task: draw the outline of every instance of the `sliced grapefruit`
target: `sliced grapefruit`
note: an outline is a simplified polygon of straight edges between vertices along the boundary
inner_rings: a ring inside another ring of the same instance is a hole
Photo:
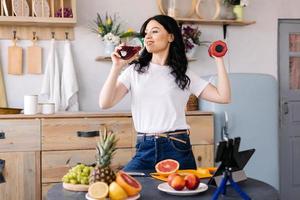
[[[164,176],[167,176],[171,174],[176,172],[179,168],[179,164],[178,161],[171,159],[165,159],[167,160],[163,160],[157,163],[155,167],[157,173]]]
[[[141,191],[142,187],[141,185],[136,179],[122,171],[119,171],[117,174],[116,178],[116,182],[125,190],[128,196],[134,196],[138,194]]]

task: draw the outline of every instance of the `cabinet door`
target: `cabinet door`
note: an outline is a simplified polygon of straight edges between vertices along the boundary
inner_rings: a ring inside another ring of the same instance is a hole
[[[197,167],[210,167],[214,166],[214,145],[193,145],[192,150],[193,148],[193,152],[197,165]]]
[[[40,120],[36,119],[23,119],[21,120],[0,120],[0,132],[2,132],[2,136],[0,140],[0,152],[10,152],[15,151],[13,152],[26,151],[39,151],[40,149]]]
[[[0,159],[5,160],[4,175],[6,182],[0,184],[0,200],[39,200],[41,195],[40,178],[40,152],[11,152],[9,153],[0,153]]]
[[[191,143],[192,145],[207,144],[213,144],[214,142],[214,132],[213,115],[201,115],[197,116],[187,116],[187,122],[190,126],[190,137]]]
[[[72,119],[42,119],[42,150],[67,150],[90,149],[95,149],[96,143],[99,139],[99,137],[77,137],[77,131],[96,131],[103,130],[104,125],[108,130],[111,130],[116,133],[119,140],[117,147],[132,147],[132,138],[133,128],[131,118],[78,118]]]
[[[77,164],[77,163],[92,164],[96,162],[96,150],[75,150],[73,151],[50,151],[42,152],[42,183],[61,182],[61,178],[67,173],[69,169]],[[131,148],[125,149],[117,149],[116,153],[113,159],[111,164],[112,168],[119,168],[123,166],[130,160],[132,156],[132,152]]]

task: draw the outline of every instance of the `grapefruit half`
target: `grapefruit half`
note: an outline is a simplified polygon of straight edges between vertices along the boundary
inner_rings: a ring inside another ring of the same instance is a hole
[[[179,168],[179,162],[175,160],[171,159],[166,159],[164,160],[163,160],[157,163],[155,167],[157,173],[164,176],[167,176],[171,174],[176,172]]]

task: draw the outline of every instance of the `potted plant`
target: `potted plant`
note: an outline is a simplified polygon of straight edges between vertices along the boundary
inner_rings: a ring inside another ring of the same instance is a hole
[[[248,4],[248,0],[223,0],[223,4],[228,7],[231,7],[232,9],[232,11],[236,20],[241,21],[243,20],[243,7],[246,7]]]
[[[109,55],[113,52],[116,45],[120,44],[121,40],[121,39],[125,38],[138,36],[139,34],[132,30],[133,29],[129,29],[126,31],[122,31],[121,23],[119,22],[119,18],[115,13],[112,18],[110,15],[106,13],[105,17],[103,19],[99,13],[97,13],[97,17],[94,21],[94,26],[91,28],[92,32],[96,33],[99,37],[101,37],[105,44],[105,49],[104,51],[106,56],[111,56]]]
[[[197,48],[202,45],[206,45],[210,43],[209,41],[200,41],[201,32],[198,27],[197,27],[190,25],[186,25],[182,26],[182,32],[183,40],[185,47],[185,51],[186,53],[188,58],[193,58],[195,55]]]

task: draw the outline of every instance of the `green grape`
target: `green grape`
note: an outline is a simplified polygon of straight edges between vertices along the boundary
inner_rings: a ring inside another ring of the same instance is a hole
[[[69,175],[73,178],[76,178],[77,176],[78,175],[74,172],[73,172]]]
[[[88,173],[84,172],[83,173],[82,171],[81,176],[86,177],[90,176],[89,175]]]
[[[85,167],[83,170],[84,173],[89,174],[90,172],[90,168],[89,167]]]
[[[77,180],[73,179],[71,179],[70,182],[72,184],[77,184]]]
[[[85,182],[82,178],[82,180],[80,180],[80,184],[85,184]]]
[[[66,183],[69,183],[70,181],[70,179],[66,177],[64,177],[62,181]]]

